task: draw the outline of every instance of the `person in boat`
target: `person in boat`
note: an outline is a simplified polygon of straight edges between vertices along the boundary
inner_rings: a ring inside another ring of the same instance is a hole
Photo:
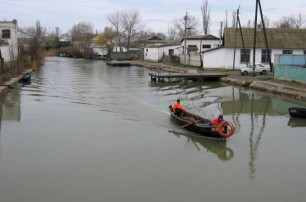
[[[184,116],[185,110],[185,109],[180,103],[180,99],[176,99],[178,100],[173,104],[173,108],[174,114],[179,117],[180,117]]]
[[[223,122],[224,122],[223,115],[219,115],[219,116],[211,121],[211,125],[216,126],[216,127]],[[227,130],[227,126],[224,126],[223,128],[223,132],[225,132],[226,134]]]
[[[211,123],[213,126],[217,126],[224,121],[223,116],[224,115],[219,115],[219,116],[211,121]]]

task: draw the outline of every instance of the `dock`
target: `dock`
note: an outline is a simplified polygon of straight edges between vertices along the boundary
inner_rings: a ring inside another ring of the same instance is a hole
[[[166,78],[170,83],[171,79],[181,79],[197,81],[212,80],[218,80],[222,77],[227,77],[227,74],[216,72],[198,72],[195,70],[196,71],[189,72],[177,73],[169,72],[155,71],[151,71],[149,74],[151,81],[161,81],[163,82]]]
[[[112,61],[107,61],[106,63],[107,65],[116,66],[130,66],[131,64],[131,63],[127,61],[123,61],[111,60]]]

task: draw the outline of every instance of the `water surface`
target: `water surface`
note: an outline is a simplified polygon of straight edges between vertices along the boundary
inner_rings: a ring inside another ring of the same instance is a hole
[[[0,201],[22,202],[27,201],[61,202],[74,201],[168,201],[268,201],[272,202],[289,201],[302,201],[306,198],[305,159],[306,147],[305,120],[290,118],[288,114],[288,107],[306,105],[267,94],[216,82],[190,82],[180,81],[160,83],[150,82],[147,69],[136,67],[116,67],[108,66],[102,61],[49,57],[41,70],[33,73],[32,85],[26,86],[18,86],[1,100],[0,157]],[[186,109],[197,114],[211,119],[222,113],[225,119],[234,123],[236,127],[236,133],[225,142],[200,137],[177,126],[170,118],[167,107],[179,97]]]

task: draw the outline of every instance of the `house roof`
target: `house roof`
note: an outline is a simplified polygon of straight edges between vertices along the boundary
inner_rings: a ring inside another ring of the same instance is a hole
[[[190,36],[185,39],[189,40],[219,40],[219,38],[213,35],[209,34],[210,35],[198,35]],[[181,41],[181,42],[184,41],[184,37]]]
[[[153,36],[146,39],[147,40],[162,40],[162,39],[156,36]]]
[[[170,41],[169,41],[164,44],[155,45],[147,46],[147,48],[153,48],[166,47],[173,46],[177,46],[181,45],[181,39],[176,40]]]
[[[280,49],[306,49],[306,29],[286,29],[270,28],[266,28],[267,38],[269,48]],[[225,28],[224,33],[224,47],[231,48],[235,47],[235,38],[236,28]],[[254,41],[254,28],[242,28],[244,43],[246,48],[252,48]],[[265,48],[265,42],[264,33],[262,29],[257,31],[256,46],[258,48]],[[242,48],[243,46],[241,36],[239,29],[237,31],[237,41],[236,48]]]
[[[137,41],[140,43],[166,43],[166,41],[165,41],[160,38],[156,36],[150,36],[152,37],[142,38]]]

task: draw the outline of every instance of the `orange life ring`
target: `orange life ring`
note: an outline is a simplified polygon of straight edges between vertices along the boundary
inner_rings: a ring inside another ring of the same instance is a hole
[[[227,138],[231,136],[232,136],[235,131],[235,128],[233,124],[229,122],[225,121],[222,122],[222,123],[218,125],[217,130],[217,131],[220,135],[221,136],[225,138]],[[230,128],[231,129],[227,132],[228,131],[224,132],[223,131],[223,130],[225,126],[229,126]]]

